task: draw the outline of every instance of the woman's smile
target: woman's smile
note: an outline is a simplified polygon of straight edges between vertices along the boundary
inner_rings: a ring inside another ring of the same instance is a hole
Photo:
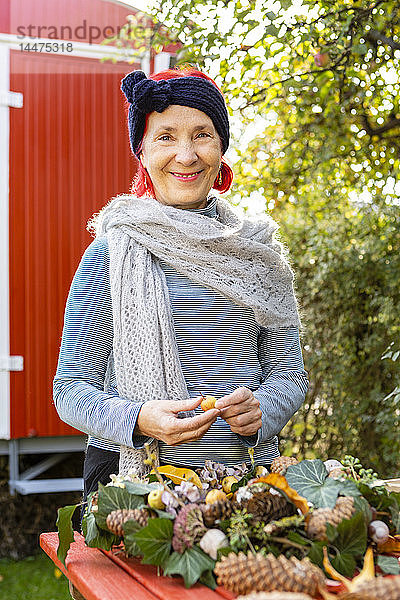
[[[171,172],[171,173],[176,179],[184,181],[192,181],[196,180],[202,171],[196,171],[198,172],[187,173],[189,174],[175,172]]]

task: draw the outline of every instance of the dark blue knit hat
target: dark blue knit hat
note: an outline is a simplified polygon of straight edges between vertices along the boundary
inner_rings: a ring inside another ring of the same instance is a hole
[[[169,105],[177,105],[186,106],[198,109],[210,117],[222,141],[222,153],[225,153],[229,145],[229,124],[227,108],[223,96],[215,85],[206,79],[194,76],[187,76],[157,81],[147,78],[143,71],[137,70],[128,74],[122,79],[121,88],[130,104],[128,118],[130,141],[132,151],[136,156],[144,134],[146,114],[155,111],[162,113]]]

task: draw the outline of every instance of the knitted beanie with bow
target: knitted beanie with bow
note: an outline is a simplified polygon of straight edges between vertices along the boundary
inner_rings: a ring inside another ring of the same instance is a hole
[[[128,123],[131,149],[138,158],[138,153],[145,130],[146,114],[156,111],[161,113],[171,105],[177,105],[186,106],[198,109],[210,117],[222,141],[222,153],[225,153],[229,145],[229,124],[227,108],[223,97],[220,91],[211,81],[195,76],[186,76],[157,81],[147,78],[143,71],[137,70],[126,75],[121,82],[121,89],[129,103]]]

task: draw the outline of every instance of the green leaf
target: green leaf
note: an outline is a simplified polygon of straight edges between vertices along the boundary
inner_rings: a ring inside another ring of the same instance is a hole
[[[311,562],[321,567],[323,566],[323,548],[329,543],[325,541],[318,541],[312,543],[310,550],[307,555]]]
[[[156,519],[149,519],[148,525],[135,534],[133,534],[134,540],[137,544],[143,557],[142,563],[163,566],[170,553],[173,530],[173,525],[171,519],[154,518]]]
[[[341,486],[339,492],[341,495],[346,496],[350,496],[354,498],[361,497],[362,495],[356,484],[352,481],[348,480],[343,480],[345,481],[341,481]]]
[[[326,537],[328,538],[329,542],[333,543],[337,537],[338,536],[338,532],[336,527],[335,527],[330,523],[326,523]]]
[[[239,489],[241,487],[245,486],[248,482],[248,481],[254,477],[254,473],[255,469],[252,467],[239,481],[233,484],[231,488],[231,492],[233,493]]]
[[[367,542],[367,527],[365,521],[363,512],[358,512],[350,518],[342,521],[337,527],[338,536],[336,538],[334,542],[335,547],[342,553],[343,552],[348,553],[352,555],[359,556],[363,555],[366,550]]]
[[[356,567],[356,561],[353,555],[347,552],[343,552],[332,558],[330,558],[332,566],[340,573],[346,577],[352,578]]]
[[[328,478],[328,474],[323,462],[318,459],[314,460],[305,460],[295,465],[289,466],[285,476],[290,486],[310,502],[317,508],[334,508],[337,497],[343,484],[341,481],[332,478]]]
[[[107,517],[112,511],[125,508],[127,509],[140,508],[145,504],[142,496],[137,496],[130,493],[126,489],[113,486],[103,486],[100,482],[99,486],[98,503],[98,511],[95,513],[96,525],[102,529],[107,530],[106,519]]]
[[[186,550],[181,554],[174,552],[172,553],[167,562],[164,569],[164,574],[169,575],[176,574],[180,575],[184,578],[185,586],[188,588],[198,581],[203,572],[212,570],[216,563],[200,549],[195,546]]]
[[[199,579],[199,583],[201,583],[207,587],[208,587],[213,590],[215,590],[217,586],[212,570],[210,570],[204,572]]]
[[[151,491],[159,489],[161,483],[141,483],[125,481],[125,489],[131,494],[140,496],[144,496],[150,493]]]
[[[368,502],[364,497],[360,496],[354,498],[354,506],[356,510],[356,511],[360,511],[364,514],[364,518],[366,523],[366,525],[368,525],[372,519],[372,513],[371,508]]]
[[[386,574],[400,575],[400,564],[398,558],[389,556],[381,556],[383,555],[377,557],[377,564],[382,570]]]
[[[292,541],[301,545],[307,546],[312,542],[297,532],[293,531],[289,531],[286,536],[288,539]]]
[[[119,543],[119,537],[112,534],[112,532],[99,529],[97,526],[94,513],[90,512],[82,518],[82,529],[85,539],[86,546],[100,548],[107,551],[110,550],[113,545]]]
[[[133,520],[129,520],[124,523],[124,544],[126,552],[130,556],[137,556],[141,554],[140,549],[134,537],[135,534],[142,529],[141,525],[137,521]]]
[[[72,517],[76,509],[81,504],[77,504],[73,505],[69,505],[58,509],[58,517],[56,523],[58,531],[59,543],[57,554],[58,559],[65,565],[65,560],[71,544],[74,540],[74,534],[72,524]]]

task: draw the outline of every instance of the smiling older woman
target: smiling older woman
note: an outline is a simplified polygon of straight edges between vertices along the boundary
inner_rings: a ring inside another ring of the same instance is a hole
[[[131,147],[140,164],[130,194],[117,196],[91,222],[97,236],[83,255],[68,296],[60,355],[54,386],[54,399],[60,418],[89,435],[84,471],[85,495],[96,488],[99,480],[106,484],[112,472],[133,470],[140,475],[146,472],[143,447],[148,440],[163,463],[199,467],[209,458],[230,466],[249,461],[248,448],[253,448],[256,464],[267,465],[279,455],[277,435],[304,400],[308,385],[299,342],[299,319],[291,269],[274,234],[278,225],[266,215],[259,221],[238,218],[225,200],[210,191],[228,191],[234,176],[223,156],[229,145],[229,120],[224,98],[217,85],[204,73],[188,68],[162,72],[148,79],[142,71],[129,72],[120,85],[130,106],[128,120]],[[215,408],[202,413],[200,392],[218,396]]]

